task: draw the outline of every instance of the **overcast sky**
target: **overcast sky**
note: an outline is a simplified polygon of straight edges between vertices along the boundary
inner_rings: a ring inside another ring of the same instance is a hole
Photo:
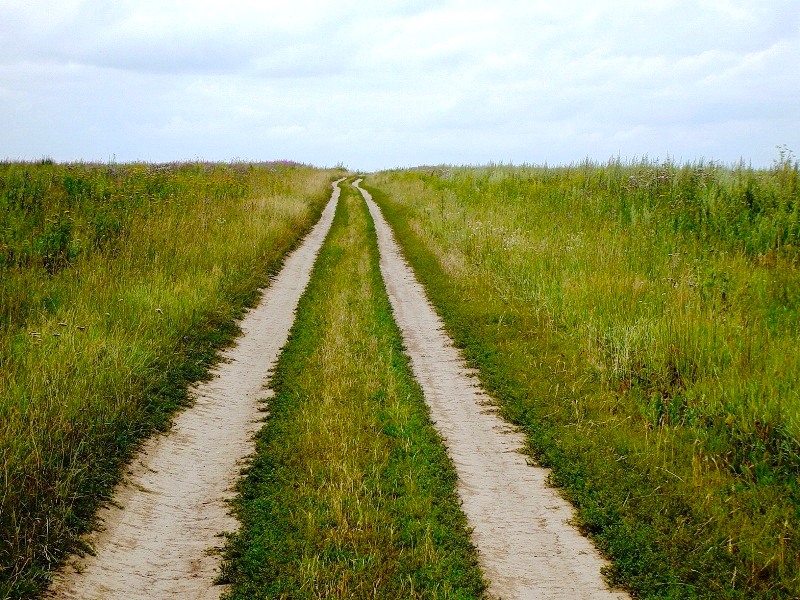
[[[562,164],[578,160],[640,157],[752,162],[756,166],[771,165],[781,144],[800,154],[800,0],[381,0],[186,1],[160,0],[0,0],[0,158],[119,161],[226,160],[290,159],[326,167],[339,163],[365,170],[425,164],[530,163]]]

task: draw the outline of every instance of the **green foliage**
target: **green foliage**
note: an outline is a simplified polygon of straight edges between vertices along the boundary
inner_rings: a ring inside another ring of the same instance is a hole
[[[30,598],[47,584],[49,570],[61,562],[80,534],[92,526],[95,509],[107,499],[124,463],[146,435],[167,427],[175,409],[187,403],[187,385],[205,377],[219,347],[230,342],[238,330],[235,322],[300,236],[318,216],[325,201],[329,173],[299,167],[204,164],[144,165],[59,165],[46,161],[36,164],[0,163],[0,370],[0,598]]]
[[[440,439],[430,423],[421,391],[413,379],[381,280],[374,231],[362,200],[347,184],[344,188],[333,226],[316,264],[310,285],[302,297],[289,342],[280,358],[272,383],[277,395],[269,400],[269,416],[257,439],[257,453],[243,481],[234,507],[243,527],[230,541],[222,574],[233,586],[228,598],[480,598],[484,587],[455,492],[456,477]]]
[[[610,577],[645,597],[793,597],[800,593],[800,487],[800,354],[800,250],[798,164],[785,152],[772,169],[757,171],[743,166],[589,163],[560,168],[423,169],[379,174],[372,178],[376,196],[449,329],[501,403],[506,416],[527,430],[533,454],[552,469],[552,479],[578,507],[579,521],[614,562]]]

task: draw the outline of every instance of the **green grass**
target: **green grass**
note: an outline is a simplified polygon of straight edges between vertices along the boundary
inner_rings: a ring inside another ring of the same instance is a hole
[[[218,348],[230,342],[238,331],[235,320],[258,299],[258,289],[280,265],[282,258],[318,217],[327,198],[332,173],[304,167],[232,164],[114,165],[60,164],[44,161],[40,164],[0,163],[0,598],[30,598],[48,582],[48,572],[75,546],[77,536],[92,527],[94,513],[119,478],[121,466],[145,436],[168,425],[173,410],[187,403],[187,385],[206,376]]]
[[[240,495],[233,506],[243,528],[229,543],[223,573],[232,586],[229,598],[481,598],[484,587],[455,492],[456,477],[440,440],[430,422],[421,391],[412,378],[380,275],[374,229],[362,200],[349,185],[342,185],[343,193],[331,231],[316,264],[311,283],[302,298],[288,344],[280,358],[273,381],[276,396],[268,401],[269,416],[257,439],[257,453],[239,487]]]
[[[592,163],[556,168],[421,169],[382,173],[368,178],[371,191],[395,229],[406,254],[458,344],[478,369],[484,385],[499,399],[504,415],[527,431],[531,453],[553,469],[551,479],[578,508],[578,522],[613,560],[610,578],[648,598],[787,598],[800,596],[800,352],[800,176],[791,156],[782,156],[772,169],[754,170],[742,166]]]

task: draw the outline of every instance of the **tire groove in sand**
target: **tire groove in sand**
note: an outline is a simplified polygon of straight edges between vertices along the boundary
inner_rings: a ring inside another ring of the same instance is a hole
[[[492,410],[486,410],[492,400],[476,385],[474,376],[443,329],[443,325],[401,253],[390,228],[368,192],[359,186],[360,179],[352,184],[362,193],[374,221],[380,252],[380,267],[396,321],[401,330],[414,374],[421,386],[434,423],[444,439],[459,478],[458,491],[489,586],[489,593],[500,598],[576,599],[629,598],[624,592],[609,590],[599,571],[606,563],[590,542],[568,523],[573,515],[571,506],[546,484],[547,469],[529,466],[521,451],[525,437],[506,423]]]
[[[223,355],[223,360],[214,370],[214,379],[194,388],[195,405],[177,415],[170,433],[147,440],[133,464],[126,481],[115,490],[114,504],[99,513],[104,529],[89,536],[97,554],[73,560],[71,565],[59,572],[47,597],[62,599],[126,599],[175,597],[190,600],[217,600],[225,588],[212,583],[219,569],[219,556],[208,550],[224,544],[219,533],[236,529],[238,524],[230,514],[225,500],[230,498],[243,461],[253,450],[253,435],[260,426],[259,400],[266,396],[265,384],[289,333],[300,296],[308,284],[313,264],[331,225],[339,195],[339,180],[332,184],[332,195],[318,222],[299,247],[287,257],[281,270],[266,289],[257,307],[248,312],[240,324],[243,334]]]

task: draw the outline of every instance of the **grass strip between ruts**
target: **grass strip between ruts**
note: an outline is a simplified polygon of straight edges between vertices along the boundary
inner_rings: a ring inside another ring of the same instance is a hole
[[[257,439],[257,450],[233,507],[243,527],[228,543],[222,579],[232,584],[228,598],[369,598],[473,598],[482,596],[484,586],[455,491],[456,476],[439,436],[432,427],[421,391],[412,376],[381,279],[374,228],[362,200],[349,185],[342,185],[343,191],[332,229],[315,265],[311,283],[301,299],[296,320],[272,381],[276,395],[268,402],[269,416]]]

